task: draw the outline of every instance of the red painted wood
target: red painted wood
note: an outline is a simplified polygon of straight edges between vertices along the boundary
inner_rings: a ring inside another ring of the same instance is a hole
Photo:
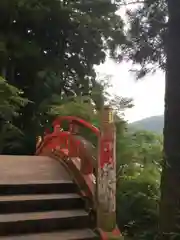
[[[96,190],[93,175],[94,164],[93,166],[92,156],[87,154],[87,150],[81,138],[78,139],[73,133],[77,131],[76,126],[82,126],[87,128],[91,130],[99,139],[99,143],[100,151],[99,150],[100,158],[100,163],[98,167],[103,168],[105,164],[114,164],[113,154],[114,149],[112,144],[114,140],[113,137],[113,132],[110,131],[106,132],[106,136],[101,136],[99,129],[84,120],[77,117],[70,116],[66,116],[62,117],[58,117],[53,123],[53,132],[46,130],[44,138],[37,148],[36,155],[40,155],[45,154],[45,155],[58,153],[59,158],[69,167],[73,170],[77,179],[75,179],[80,187],[82,182],[84,182],[88,189],[88,192],[83,190],[83,194],[88,194],[87,196],[92,198],[92,201],[94,201],[95,193]],[[61,127],[62,121],[67,121],[69,124],[69,131],[62,131]],[[101,239],[108,240],[108,234],[100,230]],[[114,229],[111,236],[119,236],[120,234],[119,229]]]
[[[84,127],[89,128],[92,132],[98,136],[100,135],[100,133],[99,129],[94,126],[90,123],[84,120],[77,117],[71,116],[62,116],[64,117],[60,117],[56,118],[52,125],[54,126],[61,125],[62,122],[65,121],[69,121],[67,122],[72,123],[84,126]]]
[[[101,153],[100,162],[100,167],[103,168],[105,164],[114,164],[114,161],[113,156],[114,152],[113,152],[114,150],[112,145],[112,141],[108,139],[102,139],[100,143],[100,155]]]
[[[114,236],[114,238],[117,237],[123,236],[122,235],[118,227],[116,227],[111,233],[107,232],[105,232],[101,229],[98,229],[99,235],[100,233],[101,240],[106,240],[113,239]]]
[[[51,152],[55,150],[58,151],[63,157],[63,154],[70,158],[77,158],[81,159],[80,162],[80,166],[79,171],[85,176],[87,174],[86,181],[88,185],[91,190],[94,183],[91,184],[92,179],[87,177],[89,176],[88,175],[92,175],[93,174],[93,170],[94,168],[92,162],[92,158],[91,160],[89,155],[87,158],[87,150],[84,145],[82,140],[77,138],[76,137],[75,135],[70,132],[66,131],[62,131],[60,127],[61,123],[66,120],[67,121],[72,125],[72,122],[76,124],[77,123],[89,128],[91,130],[92,130],[98,137],[100,133],[98,129],[89,123],[83,120],[76,117],[66,116],[68,117],[60,117],[56,119],[53,123],[54,129],[52,133],[51,133],[47,130],[43,140],[38,148],[36,152],[37,155],[39,155],[43,152]],[[64,149],[66,149],[66,153],[63,153]]]

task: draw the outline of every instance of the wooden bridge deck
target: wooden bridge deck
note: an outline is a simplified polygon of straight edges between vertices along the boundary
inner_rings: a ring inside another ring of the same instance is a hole
[[[68,174],[58,161],[55,160],[48,157],[42,156],[12,156],[0,155],[0,184],[8,184],[13,182],[14,184],[19,183],[23,183],[44,182],[48,182],[52,181],[53,182],[67,180],[71,180]]]

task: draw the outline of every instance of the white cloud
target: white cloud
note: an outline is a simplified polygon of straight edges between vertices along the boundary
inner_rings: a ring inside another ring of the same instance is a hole
[[[110,60],[107,60],[105,63],[97,67],[96,68],[98,72],[112,75],[112,82],[111,82],[113,86],[110,90],[111,92],[116,94],[120,96],[133,98],[135,106],[131,109],[126,111],[125,116],[127,120],[131,122],[134,121],[151,116],[163,114],[164,110],[164,94],[165,88],[164,73],[160,71],[152,75],[147,76],[142,80],[136,82],[135,78],[129,71],[131,65],[127,63],[117,64]]]

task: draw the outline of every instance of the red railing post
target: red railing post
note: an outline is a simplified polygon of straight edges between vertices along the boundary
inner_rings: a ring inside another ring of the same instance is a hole
[[[102,112],[101,117],[100,131],[99,146],[99,153],[97,171],[97,189],[96,193],[97,205],[97,225],[100,230],[104,232],[111,232],[115,229],[116,225],[116,131],[112,111],[109,107],[105,107]]]

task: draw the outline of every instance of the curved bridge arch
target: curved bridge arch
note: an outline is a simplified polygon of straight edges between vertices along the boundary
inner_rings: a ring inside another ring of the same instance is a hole
[[[69,116],[64,116],[56,118],[52,125],[53,125],[53,130],[51,134],[47,129],[45,135],[43,139],[37,147],[36,154],[39,155],[50,155],[58,159],[65,166],[72,176],[80,188],[85,190],[80,192],[84,195],[91,198],[93,202],[93,205],[95,205],[95,176],[94,174],[97,167],[97,156],[95,152],[95,147],[91,143],[81,136],[74,133],[74,126],[80,125],[91,130],[99,139],[100,133],[99,129],[94,126],[90,123],[84,120],[77,117]],[[66,120],[69,124],[69,130],[64,132],[61,128],[62,124]]]
[[[111,234],[121,236],[115,225],[116,221],[115,210],[115,203],[109,203],[115,201],[115,189],[111,189],[116,185],[114,178],[116,170],[115,167],[115,150],[113,146],[115,138],[113,129],[114,125],[112,121],[108,121],[109,108],[105,112],[106,117],[102,125],[102,130],[101,131],[90,123],[77,117],[71,116],[65,116],[56,118],[52,125],[54,130],[51,132],[46,130],[45,136],[38,142],[37,147],[36,155],[48,155],[60,161],[64,166],[72,177],[74,181],[78,185],[81,195],[85,197],[90,202],[90,206],[96,213],[97,227],[103,239],[108,239],[106,232],[110,232]],[[88,129],[97,136],[99,144],[97,148],[90,142],[78,134],[76,127],[78,126],[82,126]],[[65,120],[69,125],[68,131],[64,131],[61,127]],[[112,206],[107,215],[107,210],[100,209],[103,203],[106,209]],[[109,218],[108,223],[110,220],[111,224],[107,223],[107,218]],[[107,195],[111,198],[107,200]],[[103,202],[105,198],[107,203]]]
[[[94,126],[90,123],[78,117],[72,116],[64,116],[56,118],[52,125],[54,126],[52,127],[61,126],[61,123],[64,121],[66,121],[70,123],[85,126],[83,127],[90,129],[98,138],[100,134],[100,130]]]

